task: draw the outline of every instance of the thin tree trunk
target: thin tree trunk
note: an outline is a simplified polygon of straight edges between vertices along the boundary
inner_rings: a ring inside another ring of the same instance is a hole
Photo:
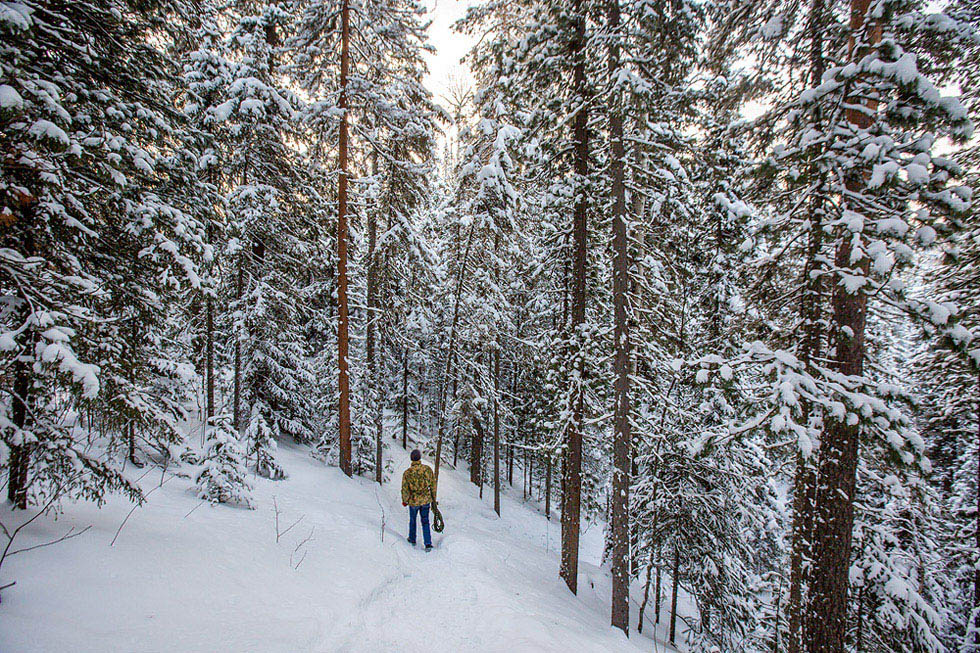
[[[821,455],[814,536],[814,560],[805,640],[808,653],[838,653],[844,651],[849,582],[849,572],[854,514],[854,497],[858,459],[860,425],[843,420],[829,420],[821,446]],[[832,304],[835,345],[833,367],[845,377],[862,376],[865,350],[865,332],[868,296],[861,288],[852,293],[838,281],[834,287]],[[856,269],[860,275],[868,275],[869,263],[866,253],[852,260],[854,239],[851,233],[839,233],[835,262],[836,269]],[[851,36],[849,44],[850,58],[857,58],[855,34],[868,29],[865,20],[870,0],[851,0]],[[869,116],[857,108],[846,109],[846,119],[860,130],[871,124]],[[850,178],[845,184],[849,192],[860,192],[861,181]],[[868,33],[872,40],[880,40],[880,28],[874,28]],[[872,102],[867,108],[873,110],[877,106]]]
[[[8,498],[15,508],[23,510],[27,508],[28,484],[28,473],[30,462],[30,454],[29,445],[21,444],[10,447],[8,489]],[[19,357],[14,365],[15,370],[14,393],[12,412],[12,421],[18,432],[22,434],[27,422],[28,405],[31,401],[31,366],[25,359],[32,348],[28,347],[25,353]]]
[[[794,479],[792,541],[790,564],[790,579],[787,653],[800,653],[804,635],[804,607],[807,600],[803,589],[808,581],[806,571],[812,555],[812,542],[811,533],[814,521],[814,494],[816,486],[816,469],[814,463],[798,451]],[[804,287],[800,309],[805,334],[799,357],[807,370],[811,370],[813,360],[822,356],[823,324],[823,295],[824,275],[814,273],[823,265],[819,262],[823,247],[824,232],[822,224],[823,208],[817,199],[811,207],[809,239],[806,264],[804,270]],[[811,62],[811,85],[819,84],[824,72],[822,16],[824,12],[824,0],[812,0],[810,16]],[[805,401],[803,409],[809,415],[810,406]]]
[[[485,437],[485,433],[481,422],[477,413],[473,412],[470,417],[474,430],[471,449],[471,482],[480,487],[482,496],[482,443]],[[475,460],[475,466],[472,452],[476,449]]]
[[[655,606],[655,623],[659,624],[661,613],[661,607],[662,587],[661,582],[662,578],[661,571],[661,567],[658,561],[656,569]]]
[[[637,630],[641,634],[643,630],[643,620],[645,611],[649,598],[649,593],[651,582],[651,578],[653,563],[652,548],[651,551],[651,555],[646,570],[646,576],[644,588],[643,598],[639,609]]]
[[[209,296],[206,301],[206,401],[206,421],[214,417],[215,404],[214,403],[215,386],[214,379],[214,317],[213,300]]]
[[[441,460],[444,432],[445,396],[445,383],[450,378],[455,350],[456,334],[457,329],[462,288],[465,277],[465,272],[474,234],[475,220],[470,226],[465,249],[459,264],[454,302],[453,318],[450,333],[450,339],[447,354],[444,380],[440,387],[439,419],[437,433],[437,443],[434,473],[436,490],[437,491]],[[454,467],[457,447],[454,446]]]
[[[528,450],[524,449],[523,481],[523,499],[526,501],[528,497],[528,492],[529,482],[528,475],[529,459]]]
[[[499,385],[500,363],[500,350],[498,341],[493,354],[494,360],[494,391],[495,389],[493,412],[493,474],[494,496],[494,509],[498,516],[501,514],[500,499],[500,432],[499,409]]]
[[[865,595],[864,588],[862,586],[858,593],[857,610],[857,623],[855,637],[855,645],[856,653],[861,653],[863,650],[863,632],[864,618],[863,614],[864,608],[864,599]]]
[[[366,354],[370,389],[369,406],[375,430],[375,480],[381,485],[383,481],[382,466],[383,408],[384,403],[380,395],[383,386],[378,376],[377,325],[380,320],[380,310],[378,298],[378,285],[377,218],[376,211],[372,209],[367,212],[368,249],[367,254],[367,307]],[[377,176],[377,156],[375,152],[372,156],[372,175]]]
[[[546,517],[550,522],[551,512],[552,480],[552,458],[549,452],[546,457],[546,478],[545,501],[545,507]]]
[[[974,594],[973,601],[974,623],[974,644],[980,650],[980,564],[974,569]],[[976,548],[980,551],[980,492],[978,492],[977,501],[976,526]],[[978,375],[977,396],[977,410],[976,414],[980,417],[980,375]],[[978,451],[977,487],[980,487],[980,451]],[[977,435],[978,449],[980,449],[980,419],[978,419],[978,431]]]
[[[408,373],[409,369],[408,364],[408,346],[406,343],[403,358],[402,393],[402,441],[403,449],[407,449],[408,412]]]
[[[339,135],[338,214],[337,234],[338,248],[338,345],[340,468],[349,477],[353,475],[350,424],[350,396],[348,355],[349,349],[349,329],[347,264],[348,228],[347,220],[348,184],[347,172],[348,162],[348,132],[347,97],[350,60],[349,44],[350,34],[349,0],[341,0],[341,46],[339,107],[342,113]]]
[[[528,497],[533,500],[533,469],[534,457],[530,450],[526,450],[526,458],[528,469]]]
[[[242,384],[241,375],[241,333],[235,333],[234,362],[233,416],[233,422],[236,430],[241,431],[241,388]],[[240,305],[243,296],[244,276],[244,263],[245,251],[244,248],[238,255],[237,266],[238,264],[236,283],[236,297]]]
[[[584,411],[584,397],[585,367],[581,339],[581,329],[585,322],[588,230],[587,221],[587,193],[584,186],[589,172],[588,96],[585,67],[586,18],[583,0],[573,0],[575,32],[570,44],[570,56],[574,66],[573,93],[578,106],[573,125],[574,163],[577,185],[573,222],[574,256],[574,278],[571,334],[577,371],[576,388],[570,400],[572,417],[567,427],[562,510],[562,553],[560,573],[572,593],[577,593],[580,523],[582,446],[582,422]]]
[[[611,604],[611,625],[629,635],[629,607],[628,600],[630,579],[629,556],[629,531],[628,498],[630,475],[630,354],[628,306],[629,270],[629,252],[626,219],[625,174],[625,153],[623,141],[622,91],[614,91],[610,96],[610,111],[609,120],[611,155],[609,164],[613,202],[613,285],[615,358],[614,363],[614,428],[611,512],[612,595]],[[610,33],[609,58],[609,74],[614,78],[620,68],[620,11],[619,0],[608,0],[608,26]]]
[[[672,576],[671,605],[669,631],[669,641],[673,646],[675,643],[677,609],[677,603],[679,578],[679,547],[675,544],[673,551]]]
[[[484,434],[481,426],[478,429],[479,424],[478,419],[474,412],[472,419],[475,428],[470,439],[470,481],[482,489],[482,469],[483,447]]]

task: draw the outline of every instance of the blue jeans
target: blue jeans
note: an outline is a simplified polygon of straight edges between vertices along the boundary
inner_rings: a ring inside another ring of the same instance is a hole
[[[409,506],[410,518],[408,541],[414,545],[416,542],[416,515],[420,513],[421,519],[424,543],[426,547],[431,547],[431,538],[429,516],[430,504],[426,504],[419,506]]]

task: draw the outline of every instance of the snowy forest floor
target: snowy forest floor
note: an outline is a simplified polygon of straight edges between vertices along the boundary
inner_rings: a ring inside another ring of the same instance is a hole
[[[113,538],[133,506],[120,497],[111,497],[103,509],[84,503],[68,505],[60,516],[39,518],[17,538],[18,548],[60,538],[70,527],[91,529],[78,538],[7,559],[2,576],[18,585],[5,591],[0,609],[0,648],[4,651],[257,651],[668,651],[661,629],[651,641],[653,607],[648,605],[645,633],[637,636],[635,626],[642,587],[634,587],[632,639],[609,627],[609,569],[599,567],[603,537],[601,524],[584,524],[578,597],[569,593],[558,576],[560,522],[546,520],[539,506],[510,491],[502,498],[502,518],[495,515],[489,486],[482,501],[462,472],[444,468],[440,480],[440,506],[447,522],[444,534],[433,533],[434,552],[427,553],[406,543],[407,512],[399,502],[400,475],[408,463],[408,454],[393,444],[391,478],[382,488],[365,478],[350,479],[310,457],[303,447],[282,446],[278,458],[290,478],[276,482],[253,476],[255,510],[203,504],[196,496],[192,479],[168,475],[162,487],[160,470],[152,471],[139,481],[148,497]],[[31,516],[2,509],[3,523],[15,526]],[[679,640],[683,640],[684,623],[678,620]]]

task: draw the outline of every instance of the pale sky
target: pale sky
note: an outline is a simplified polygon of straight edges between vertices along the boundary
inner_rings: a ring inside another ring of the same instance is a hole
[[[427,57],[430,71],[426,84],[440,104],[450,75],[454,73],[463,75],[470,80],[468,69],[459,61],[475,43],[475,39],[467,35],[454,32],[451,27],[455,21],[464,16],[467,6],[473,4],[472,0],[426,0],[426,5],[429,9],[428,18],[433,20],[429,30],[430,43],[438,49],[435,54]]]

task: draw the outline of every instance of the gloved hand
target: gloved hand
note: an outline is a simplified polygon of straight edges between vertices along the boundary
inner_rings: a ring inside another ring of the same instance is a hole
[[[408,504],[406,502],[402,502],[403,507],[407,507]]]

